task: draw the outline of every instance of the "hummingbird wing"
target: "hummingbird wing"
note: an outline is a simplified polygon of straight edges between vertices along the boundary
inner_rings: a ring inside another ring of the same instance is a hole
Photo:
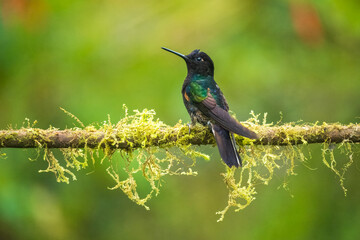
[[[212,119],[220,126],[225,129],[229,131],[248,138],[253,139],[257,139],[258,137],[255,132],[252,131],[245,127],[232,117],[230,115],[227,110],[224,109],[219,106],[214,98],[211,94],[208,88],[207,97],[200,102],[196,102],[195,105],[204,115]]]

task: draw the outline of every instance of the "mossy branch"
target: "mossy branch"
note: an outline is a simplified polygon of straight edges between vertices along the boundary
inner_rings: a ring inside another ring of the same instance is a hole
[[[142,111],[134,110],[132,114],[128,114],[128,109],[124,105],[125,115],[118,123],[113,124],[108,115],[108,120],[97,126],[92,125],[86,126],[77,117],[63,109],[65,113],[75,120],[80,127],[63,130],[52,128],[46,129],[34,128],[27,118],[27,126],[16,130],[0,130],[0,148],[36,148],[39,156],[48,162],[48,168],[39,172],[51,172],[55,174],[57,181],[69,183],[70,179],[77,180],[73,170],[78,171],[87,168],[92,161],[93,165],[100,158],[99,162],[103,163],[105,159],[109,160],[106,171],[115,182],[115,186],[109,189],[120,189],[134,202],[149,209],[146,204],[148,200],[159,193],[164,176],[181,175],[195,176],[197,172],[193,170],[198,159],[210,160],[209,156],[198,151],[194,145],[215,145],[215,140],[209,128],[199,125],[192,126],[190,133],[188,126],[180,121],[174,126],[170,126],[155,118],[155,111],[146,109]],[[306,155],[306,146],[311,143],[322,143],[322,163],[335,173],[345,194],[347,191],[344,184],[345,174],[354,161],[354,149],[360,144],[351,144],[360,142],[360,124],[354,124],[342,125],[337,123],[333,124],[304,124],[294,123],[278,124],[267,123],[265,113],[261,122],[258,116],[251,112],[252,117],[243,124],[257,133],[260,139],[254,141],[240,136],[236,136],[237,143],[240,147],[243,164],[241,168],[228,168],[224,163],[225,173],[221,174],[229,192],[227,206],[221,211],[217,212],[220,216],[218,221],[222,221],[227,211],[233,207],[238,211],[248,206],[255,198],[257,185],[262,184],[267,185],[277,171],[285,170],[284,189],[288,189],[286,178],[292,175],[296,175],[295,170],[297,163],[306,164],[311,157]],[[150,191],[144,195],[138,188],[138,180],[142,177],[150,185]],[[347,157],[345,161],[338,161],[335,157],[335,152],[339,152]],[[52,148],[59,148],[63,158],[53,152]],[[0,158],[6,158],[5,154],[0,152]]]
[[[104,130],[84,129],[61,130],[55,129],[23,128],[16,130],[0,130],[0,148],[36,148],[40,145],[50,148],[84,148],[86,144],[88,148],[94,148],[109,146],[115,149],[124,149],[156,146],[163,147],[175,144],[181,138],[183,144],[201,145],[214,144],[214,140],[211,133],[208,128],[197,125],[191,128],[191,136],[189,134],[187,125],[182,125],[178,124],[173,127],[167,126],[163,126],[155,131],[151,128],[148,132],[144,128],[141,133],[147,139],[145,147],[143,141],[139,142],[136,138],[127,136],[123,130],[115,129],[111,132]],[[254,126],[253,129],[258,132],[260,139],[251,143],[257,145],[292,145],[306,143],[321,143],[325,142],[332,143],[340,143],[346,140],[352,142],[360,142],[360,124],[340,125],[341,124],[304,125],[299,126],[290,124],[286,124],[281,126]],[[249,141],[243,141],[244,145],[249,144]],[[241,140],[240,136],[237,140]]]

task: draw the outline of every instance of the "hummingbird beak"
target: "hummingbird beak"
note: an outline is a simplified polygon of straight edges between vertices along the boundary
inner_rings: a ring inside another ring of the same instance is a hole
[[[187,56],[186,56],[182,54],[167,48],[163,47],[161,47],[162,49],[172,53],[179,56],[185,60],[186,62],[188,60]]]

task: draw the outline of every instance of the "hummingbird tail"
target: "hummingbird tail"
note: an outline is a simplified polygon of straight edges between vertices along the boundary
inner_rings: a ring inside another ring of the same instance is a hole
[[[230,168],[234,166],[238,167],[242,165],[241,159],[237,151],[233,134],[231,133],[227,130],[217,125],[213,124],[211,124],[213,133],[219,150],[220,155],[223,160]]]

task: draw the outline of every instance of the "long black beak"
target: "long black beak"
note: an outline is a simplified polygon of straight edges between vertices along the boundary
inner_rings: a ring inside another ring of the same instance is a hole
[[[172,53],[179,56],[185,60],[186,62],[188,60],[187,56],[186,56],[182,54],[167,48],[163,47],[161,47],[162,49]]]

